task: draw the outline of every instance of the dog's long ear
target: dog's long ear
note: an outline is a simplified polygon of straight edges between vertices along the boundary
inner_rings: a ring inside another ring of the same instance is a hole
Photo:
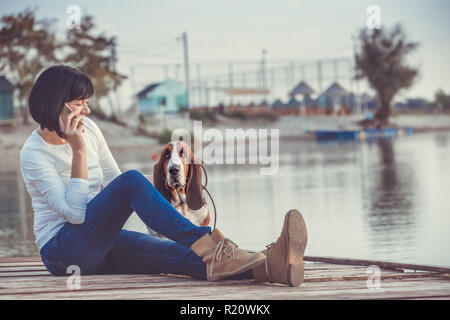
[[[171,198],[171,193],[167,190],[166,185],[166,173],[164,167],[164,158],[162,154],[161,155],[159,160],[154,166],[153,180],[155,188],[163,195],[166,200],[170,202]]]
[[[202,173],[201,164],[196,163],[193,156],[191,156],[191,162],[189,165],[189,179],[187,183],[186,190],[186,201],[189,208],[193,210],[197,210],[201,208],[206,202],[203,196],[202,189]]]

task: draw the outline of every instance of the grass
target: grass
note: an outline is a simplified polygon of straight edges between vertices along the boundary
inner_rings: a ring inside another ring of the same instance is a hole
[[[274,122],[278,120],[279,116],[271,111],[249,112],[242,110],[236,110],[232,111],[226,112],[222,115],[231,119],[235,119],[243,121],[260,120]],[[205,121],[212,123],[215,123],[219,121],[217,117],[217,113],[211,110],[202,110],[195,109],[191,110],[183,110],[183,112],[189,112],[190,118],[194,120]]]
[[[237,111],[228,112],[224,114],[226,116],[230,118],[237,119],[244,121],[251,120],[261,120],[273,122],[277,121],[280,117],[278,115],[272,112],[265,112],[249,113],[244,111],[236,110]]]
[[[190,110],[189,113],[192,120],[206,121],[214,123],[218,121],[217,118],[216,113],[212,111],[191,110]]]

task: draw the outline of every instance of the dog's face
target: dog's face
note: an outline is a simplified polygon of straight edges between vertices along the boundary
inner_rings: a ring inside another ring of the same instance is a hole
[[[195,158],[189,146],[184,141],[172,141],[167,144],[162,151],[158,162],[154,167],[154,184],[158,191],[170,202],[180,194],[185,196],[188,207],[196,211],[205,204],[202,194],[201,178],[202,179],[201,165],[195,162]]]
[[[161,154],[165,159],[166,182],[168,189],[181,188],[185,188],[186,184],[186,176],[189,170],[189,165],[192,153],[192,152],[188,145],[181,141],[175,141],[168,144]]]

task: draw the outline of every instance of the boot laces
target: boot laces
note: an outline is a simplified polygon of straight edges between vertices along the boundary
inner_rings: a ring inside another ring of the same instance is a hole
[[[265,256],[266,254],[265,264],[265,268],[267,277],[269,281],[270,282],[271,282],[271,278],[269,270],[268,261],[268,254],[269,250],[276,244],[273,242],[267,245],[266,244]]]
[[[219,261],[222,259],[223,255],[227,255],[229,257],[231,256],[233,261],[235,258],[235,250],[238,246],[228,238],[224,238],[218,242],[214,251],[213,258],[210,265],[210,274],[212,274],[213,270],[213,266],[215,261]],[[226,242],[226,247],[225,245]]]

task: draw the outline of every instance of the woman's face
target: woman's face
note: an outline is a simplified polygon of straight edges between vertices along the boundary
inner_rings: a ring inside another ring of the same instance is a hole
[[[85,115],[89,115],[91,112],[90,108],[88,106],[88,99],[83,99],[81,100],[74,100],[67,102],[67,104],[70,108],[70,109],[78,114],[80,114],[84,117],[80,119],[83,120]],[[71,112],[67,107],[63,108],[62,114],[63,116],[68,114]]]

